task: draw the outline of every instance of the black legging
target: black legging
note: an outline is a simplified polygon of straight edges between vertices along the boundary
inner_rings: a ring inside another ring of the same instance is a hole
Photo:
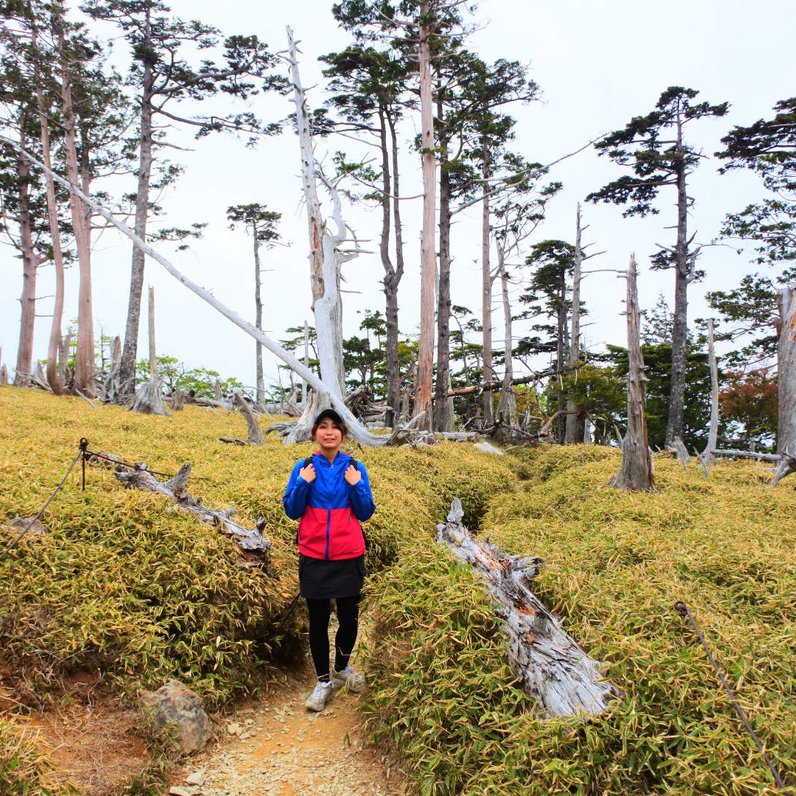
[[[307,599],[309,622],[309,638],[311,655],[318,678],[329,677],[329,640],[328,631],[331,612],[331,599]],[[335,640],[335,658],[334,667],[336,671],[341,671],[347,666],[357,637],[358,625],[358,609],[361,595],[336,599],[337,614],[339,625]]]

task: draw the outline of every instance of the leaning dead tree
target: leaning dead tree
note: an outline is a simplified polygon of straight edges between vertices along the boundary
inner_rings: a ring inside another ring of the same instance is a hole
[[[503,630],[507,638],[507,653],[511,669],[548,717],[601,713],[618,694],[617,689],[604,678],[598,662],[590,657],[562,628],[558,621],[533,593],[530,588],[533,578],[541,571],[542,561],[536,557],[519,558],[504,552],[494,545],[472,537],[462,523],[463,513],[461,502],[456,498],[452,503],[446,523],[438,526],[437,541],[448,545],[456,558],[469,565],[487,585],[496,603],[495,612],[503,621]]]
[[[778,344],[778,409],[777,452],[781,457],[770,486],[775,486],[782,478],[796,471],[796,287],[790,286],[778,290],[779,313],[781,326]]]
[[[626,274],[627,286],[626,308],[628,341],[628,357],[629,367],[627,380],[628,410],[627,431],[622,442],[622,459],[619,473],[609,481],[609,485],[619,488],[635,491],[655,491],[651,457],[649,448],[645,408],[645,384],[647,380],[639,336],[639,313],[637,287],[637,273],[635,256],[631,255],[629,268]]]
[[[238,512],[233,508],[218,510],[213,510],[202,504],[201,499],[192,496],[185,490],[191,474],[191,463],[185,463],[174,477],[166,481],[159,481],[146,465],[141,463],[133,470],[116,466],[115,477],[128,487],[156,493],[168,498],[181,509],[194,514],[203,522],[217,527],[222,533],[233,538],[242,551],[265,556],[272,543],[263,537],[262,532],[266,524],[266,518],[259,518],[254,528],[246,528],[230,519]],[[117,458],[109,454],[103,454],[103,458],[89,458],[89,464],[113,466]]]
[[[280,359],[311,387],[318,392],[328,394],[332,404],[346,422],[352,438],[364,445],[382,445],[386,443],[386,437],[370,433],[346,407],[342,398],[332,393],[324,381],[280,345],[217,299],[211,292],[195,283],[183,274],[166,258],[143,240],[125,224],[101,205],[82,191],[79,186],[72,184],[61,176],[49,170],[37,159],[12,140],[0,135],[0,140],[11,146],[30,162],[52,174],[54,179],[66,189],[74,192],[96,212],[128,238],[149,257],[158,263],[183,285],[252,337],[260,342]]]

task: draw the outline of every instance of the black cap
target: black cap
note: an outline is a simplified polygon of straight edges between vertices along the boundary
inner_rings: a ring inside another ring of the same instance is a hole
[[[318,414],[313,423],[313,428],[319,426],[322,421],[329,418],[334,423],[345,427],[345,423],[342,417],[333,409],[325,409]]]

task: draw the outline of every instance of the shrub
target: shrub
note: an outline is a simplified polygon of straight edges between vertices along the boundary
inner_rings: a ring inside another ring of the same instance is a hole
[[[606,715],[588,719],[544,720],[535,715],[504,664],[503,643],[485,590],[443,550],[406,555],[372,587],[379,632],[369,650],[369,671],[376,676],[367,707],[375,736],[396,744],[422,794],[477,794],[776,793],[771,776],[721,688],[690,628],[673,610],[674,601],[685,598],[759,734],[786,780],[796,777],[796,708],[794,704],[796,660],[796,495],[791,489],[766,490],[767,472],[754,464],[719,463],[708,482],[695,466],[684,475],[678,463],[663,455],[655,458],[658,494],[630,494],[603,486],[619,466],[618,451],[543,447],[523,455],[525,467],[538,479],[524,492],[494,496],[480,528],[505,550],[522,555],[539,555],[548,563],[534,589],[562,619],[566,628],[590,654],[605,663],[607,676],[625,692]]]

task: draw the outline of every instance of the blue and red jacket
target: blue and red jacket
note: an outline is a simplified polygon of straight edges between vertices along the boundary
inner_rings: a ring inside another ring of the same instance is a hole
[[[349,454],[339,451],[332,463],[317,450],[311,457],[316,476],[314,482],[308,483],[299,474],[306,460],[298,461],[292,470],[283,499],[284,508],[288,517],[300,520],[298,528],[298,549],[301,554],[315,559],[340,560],[359,557],[365,553],[365,541],[360,522],[369,519],[376,510],[366,470],[363,464],[354,460]],[[345,482],[344,473],[354,463],[362,478],[353,486]]]

